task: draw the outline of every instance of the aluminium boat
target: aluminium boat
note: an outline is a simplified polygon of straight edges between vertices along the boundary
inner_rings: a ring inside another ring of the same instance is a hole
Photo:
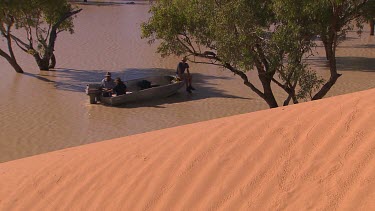
[[[136,79],[125,81],[124,82],[127,87],[127,91],[125,95],[106,97],[103,96],[103,92],[100,84],[88,84],[86,88],[86,94],[90,96],[90,103],[95,104],[99,101],[104,104],[114,106],[125,104],[130,102],[134,102],[152,99],[167,97],[175,94],[178,90],[184,86],[184,81],[178,80],[175,76],[171,76],[154,76]],[[141,85],[146,83],[150,86],[147,87]]]

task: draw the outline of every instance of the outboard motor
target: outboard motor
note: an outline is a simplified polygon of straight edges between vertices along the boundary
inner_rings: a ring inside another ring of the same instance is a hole
[[[90,104],[96,104],[98,100],[99,102],[100,96],[102,93],[101,89],[101,85],[99,84],[88,84],[86,87],[86,94],[89,95],[90,99]]]

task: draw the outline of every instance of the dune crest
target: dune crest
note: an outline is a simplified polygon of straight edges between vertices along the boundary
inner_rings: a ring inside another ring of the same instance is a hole
[[[285,209],[294,210],[309,209],[330,209],[375,210],[375,132],[374,128],[375,116],[375,89],[370,90],[297,105],[224,118],[136,135],[58,151],[0,164],[0,210],[20,209],[49,210],[85,209],[159,210],[265,210]]]

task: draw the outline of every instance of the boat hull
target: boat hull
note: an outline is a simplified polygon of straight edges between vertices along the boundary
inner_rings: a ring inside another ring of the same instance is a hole
[[[170,96],[174,94],[181,88],[185,85],[183,81],[172,82],[174,78],[173,76],[154,76],[126,81],[125,82],[128,91],[126,95],[108,97],[104,97],[100,94],[98,95],[95,91],[95,97],[102,103],[108,105],[115,106],[133,102],[143,101],[146,100],[162,98]],[[153,87],[141,90],[138,84],[143,80],[146,80],[150,82]],[[97,85],[88,85],[88,87],[97,87]],[[92,96],[90,96],[90,101],[92,104]],[[90,95],[88,89],[86,91],[88,95]],[[93,91],[90,92],[94,93]]]

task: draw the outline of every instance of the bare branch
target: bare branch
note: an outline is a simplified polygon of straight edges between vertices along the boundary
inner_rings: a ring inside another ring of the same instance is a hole
[[[200,62],[193,60],[188,60],[190,61],[197,64],[205,64],[217,66],[224,67],[224,65],[211,62]]]
[[[271,80],[273,82],[281,88],[285,90],[286,92],[287,86],[278,81],[273,77]]]
[[[77,14],[83,10],[81,9],[77,9],[79,10],[72,11],[67,13],[60,18],[52,27],[55,27],[56,29],[59,28],[62,23],[67,19],[76,14]]]
[[[184,33],[180,33],[179,35],[184,37],[185,38],[181,38],[183,39],[179,41],[187,43],[185,45],[185,46],[189,46],[189,50],[190,49],[190,47],[193,52],[197,52],[192,44],[191,40],[190,39],[184,31]]]
[[[23,51],[26,52],[28,52],[28,50],[21,46],[17,40],[15,40],[16,45]]]
[[[192,54],[195,54],[196,52],[188,47],[187,44],[184,43],[181,39],[177,37],[177,41],[189,52]]]
[[[23,48],[18,44],[22,44],[25,48],[30,49],[31,47],[31,46],[27,44],[17,37],[11,34],[10,33],[11,38],[16,41],[17,45],[19,45],[20,48]]]

